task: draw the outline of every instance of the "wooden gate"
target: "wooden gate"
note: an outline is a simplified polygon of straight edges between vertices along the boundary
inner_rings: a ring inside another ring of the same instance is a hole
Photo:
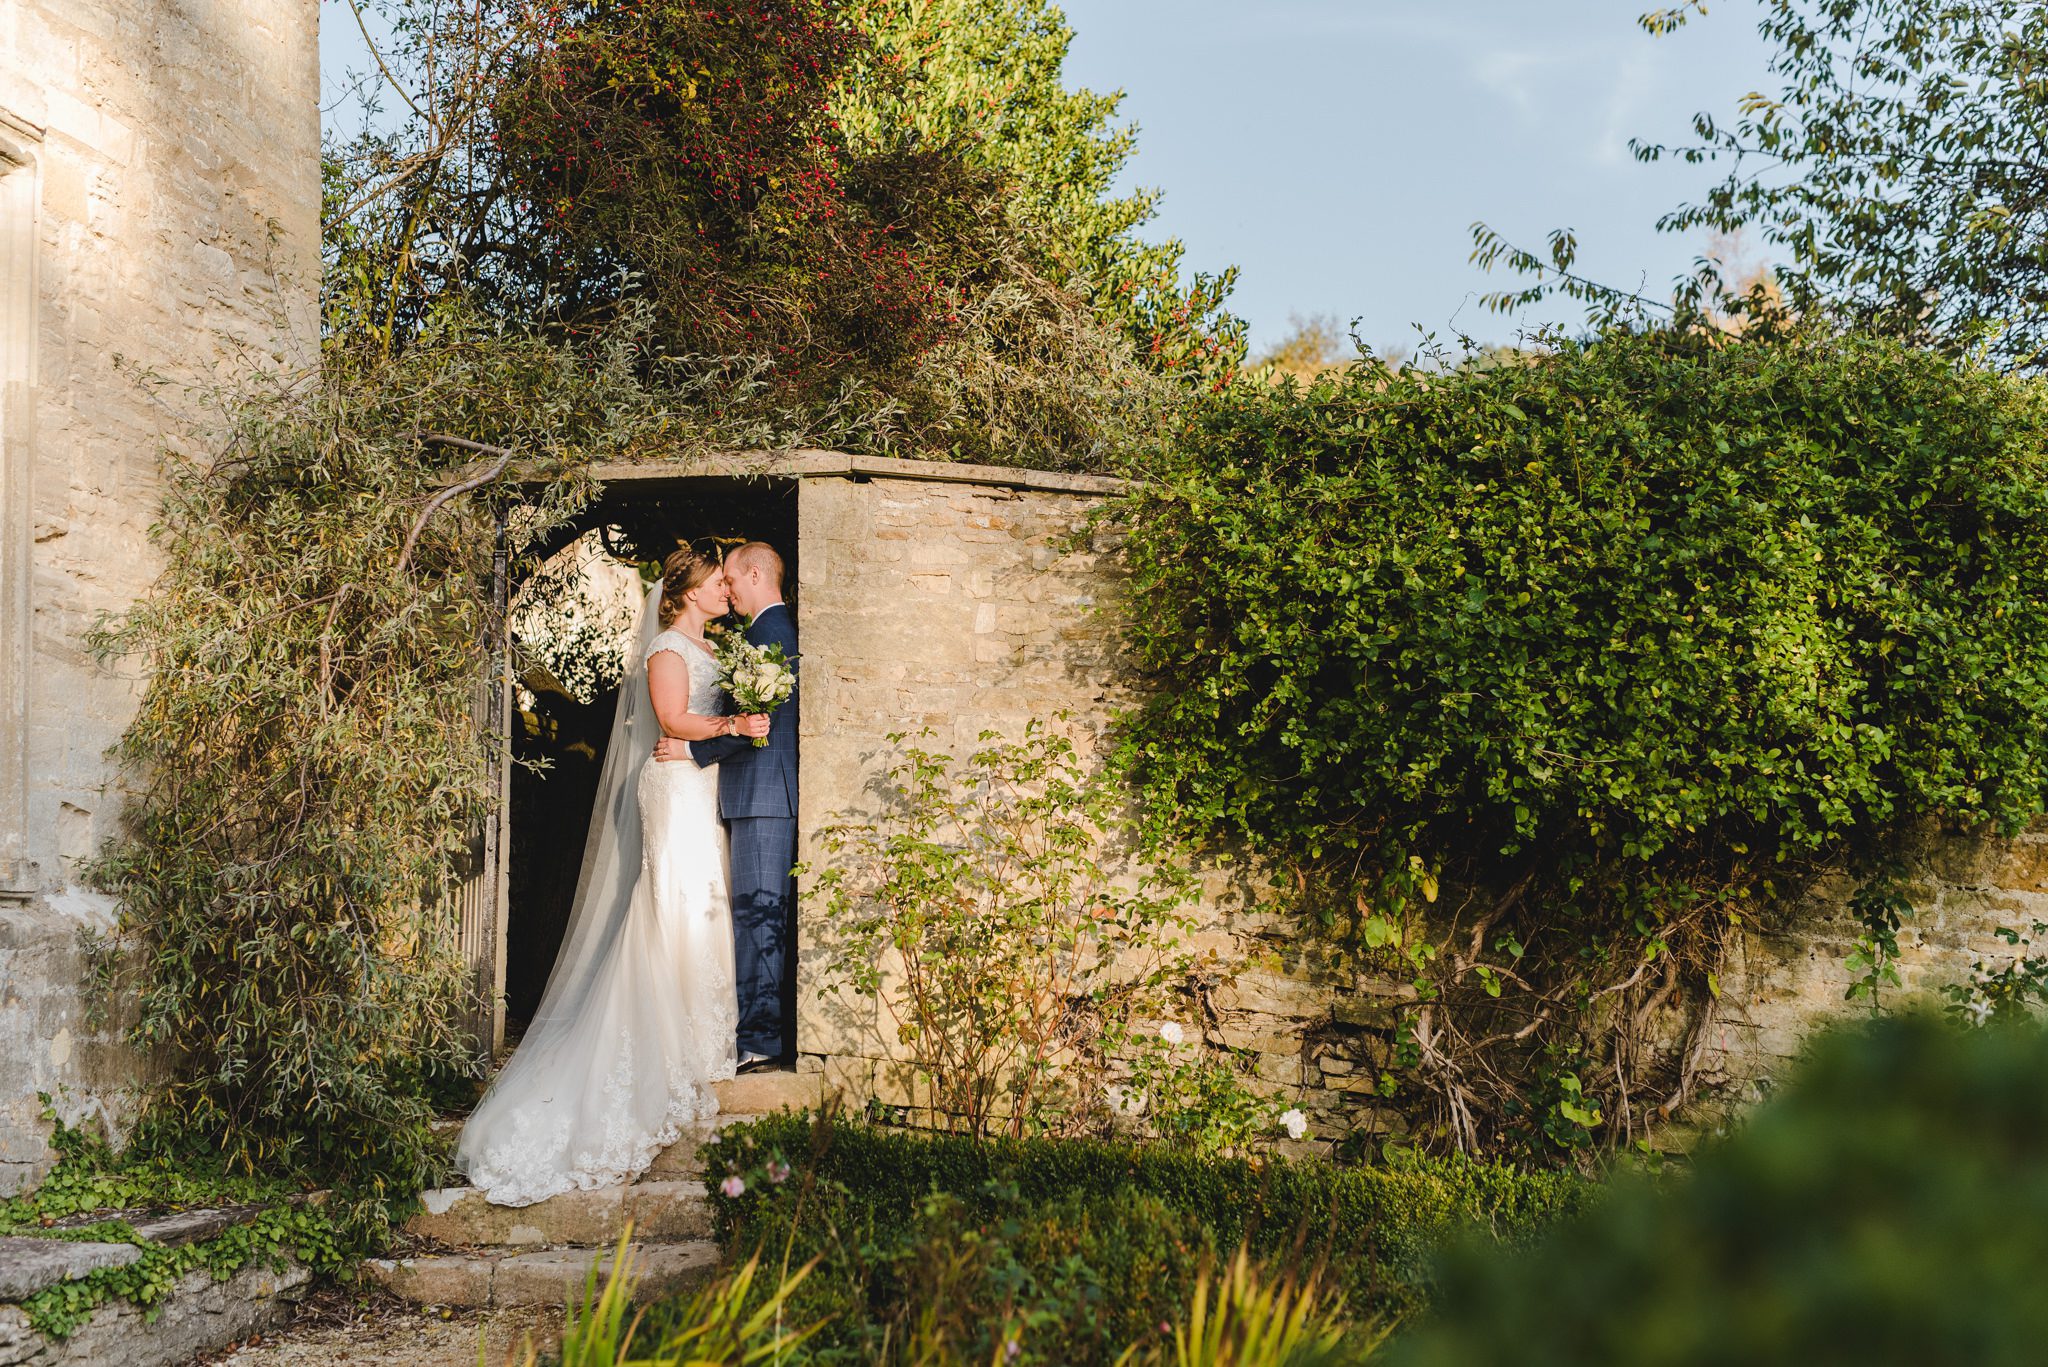
[[[504,1044],[506,936],[509,902],[511,657],[507,622],[509,583],[506,512],[499,508],[492,576],[479,653],[481,664],[471,704],[480,743],[486,747],[494,804],[472,838],[467,873],[454,898],[458,950],[471,992],[467,1025],[476,1057],[487,1066]]]

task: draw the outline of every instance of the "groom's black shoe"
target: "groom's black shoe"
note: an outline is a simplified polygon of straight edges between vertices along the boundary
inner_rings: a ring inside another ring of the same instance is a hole
[[[773,1069],[779,1066],[780,1060],[772,1056],[743,1052],[736,1066],[736,1074],[745,1074],[753,1072]]]

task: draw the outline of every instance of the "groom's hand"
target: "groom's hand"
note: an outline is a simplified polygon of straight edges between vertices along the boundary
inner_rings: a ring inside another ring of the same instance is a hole
[[[658,740],[654,750],[654,758],[658,761],[671,761],[692,758],[686,742],[665,736]]]

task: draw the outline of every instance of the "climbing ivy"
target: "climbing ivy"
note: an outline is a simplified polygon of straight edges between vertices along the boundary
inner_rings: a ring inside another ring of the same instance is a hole
[[[334,1273],[370,1247],[383,1230],[386,1210],[366,1206],[349,1194],[310,1193],[289,1182],[229,1175],[214,1156],[147,1131],[118,1156],[98,1133],[64,1124],[45,1097],[45,1119],[51,1123],[59,1163],[35,1189],[0,1202],[0,1235],[134,1245],[143,1251],[137,1260],[48,1286],[20,1303],[34,1330],[61,1339],[83,1326],[100,1307],[118,1298],[144,1308],[150,1318],[184,1276],[203,1267],[219,1281],[260,1262],[280,1269],[293,1257],[317,1272]],[[129,1218],[111,1218],[60,1227],[57,1221],[103,1212],[169,1212],[207,1206],[261,1206],[250,1218],[213,1236],[178,1246],[161,1245],[138,1234]]]
[[[101,957],[107,986],[137,1006],[133,1037],[165,1065],[151,1118],[205,1138],[242,1172],[312,1171],[408,1193],[432,1182],[442,1160],[427,1131],[435,1088],[458,1087],[476,1064],[458,1024],[471,1001],[454,956],[454,896],[492,793],[474,702],[482,675],[494,530],[490,497],[515,448],[530,462],[517,534],[535,536],[591,495],[577,471],[597,457],[686,456],[703,448],[669,427],[668,394],[644,382],[630,331],[578,346],[552,344],[450,319],[424,344],[393,356],[335,344],[319,381],[235,396],[215,445],[168,464],[156,542],[166,567],[149,595],[95,633],[96,649],[148,679],[119,753],[135,784],[125,829],[98,863],[97,878],[122,901],[120,930]],[[499,454],[432,439],[441,432],[492,438]],[[762,435],[730,425],[725,438]]]

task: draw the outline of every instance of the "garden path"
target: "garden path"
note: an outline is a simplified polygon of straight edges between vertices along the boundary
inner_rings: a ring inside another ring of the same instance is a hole
[[[370,1367],[478,1367],[518,1367],[526,1361],[525,1345],[528,1339],[543,1353],[558,1345],[564,1311],[551,1307],[509,1307],[485,1310],[424,1309],[381,1294],[369,1295],[340,1288],[326,1288],[314,1295],[288,1325],[257,1340],[196,1358],[187,1367]]]

